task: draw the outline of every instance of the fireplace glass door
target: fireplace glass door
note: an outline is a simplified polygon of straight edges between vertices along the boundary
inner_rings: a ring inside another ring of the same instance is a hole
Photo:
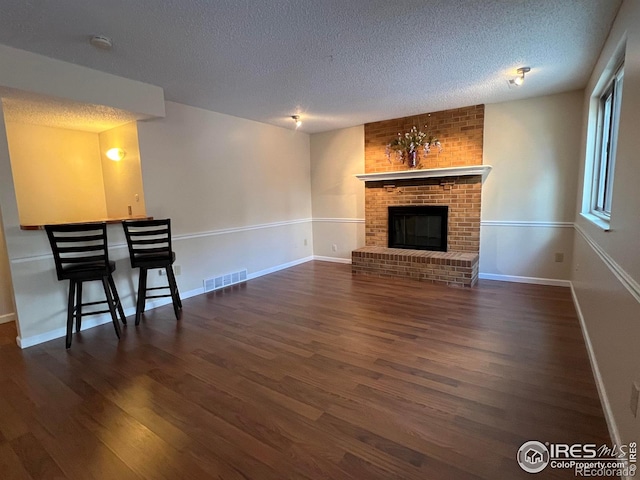
[[[448,206],[403,206],[401,207],[389,207],[388,246],[392,248],[415,249],[441,251],[447,251],[447,236]]]

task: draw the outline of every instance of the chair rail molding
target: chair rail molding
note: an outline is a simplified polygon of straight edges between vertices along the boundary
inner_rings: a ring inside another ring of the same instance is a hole
[[[211,236],[231,234],[240,232],[300,224],[313,222],[311,218],[303,218],[262,224],[246,225],[248,226],[227,228],[209,231],[172,235],[172,241],[178,241]],[[31,255],[13,258],[9,261],[14,264],[50,259],[54,256],[50,253],[45,254]],[[122,242],[109,244],[109,250],[111,250],[127,248],[127,244]]]
[[[575,229],[595,252],[616,277],[635,299],[640,303],[640,284],[630,275],[599,245],[588,235],[580,225],[576,224]]]
[[[365,218],[331,218],[330,217],[324,218],[317,218],[313,217],[313,222],[324,223],[365,223]]]
[[[574,222],[558,221],[530,221],[522,220],[512,221],[490,220],[481,220],[481,226],[493,226],[516,227],[538,227],[561,228],[574,228]]]

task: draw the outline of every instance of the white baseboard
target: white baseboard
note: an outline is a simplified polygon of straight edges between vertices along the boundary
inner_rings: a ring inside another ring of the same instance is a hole
[[[314,255],[313,260],[328,262],[346,264],[351,264],[352,260],[349,258],[331,257],[325,256]]]
[[[579,319],[584,341],[586,346],[597,389],[605,417],[611,439],[614,445],[621,445],[622,441],[617,427],[599,368],[586,326],[585,320],[580,307],[573,285],[571,283],[571,292],[574,305]]]
[[[481,279],[503,281],[508,282],[523,283],[543,285],[554,286],[570,287],[572,283],[568,280],[564,280],[533,277],[519,276],[485,273],[479,273],[479,278]]]
[[[19,347],[23,349],[30,347],[56,339],[61,338],[66,336],[66,326],[48,332],[28,337],[16,337],[16,341]],[[82,326],[81,331],[83,331],[112,322],[110,314],[102,314],[83,318],[82,321]],[[127,317],[135,314],[135,308],[131,307],[124,310]]]
[[[561,286],[570,288],[573,301],[580,324],[581,330],[589,358],[592,371],[608,428],[613,444],[618,445],[622,444],[621,438],[616,424],[608,397],[605,388],[585,322],[572,282],[567,280],[560,280],[531,277],[527,277],[480,273],[478,278],[485,279],[513,282],[557,286]]]
[[[313,260],[313,256],[309,256],[303,258],[272,267],[263,270],[248,274],[247,279],[249,280],[282,270]]]
[[[0,324],[8,323],[14,321],[15,321],[16,317],[15,313],[10,313],[8,314],[0,315]]]
[[[28,337],[16,337],[16,341],[19,347],[23,349],[66,336],[66,326],[48,332]],[[248,275],[249,280],[313,260],[313,256],[310,256],[290,262],[259,271]],[[82,331],[112,322],[110,314],[103,314],[84,318],[82,321]],[[146,307],[149,310],[172,303],[168,296],[167,298],[157,299],[147,302]],[[192,290],[179,292],[182,300],[205,293],[203,288],[198,288]],[[127,317],[134,316],[136,311],[135,307],[131,307],[124,310]]]

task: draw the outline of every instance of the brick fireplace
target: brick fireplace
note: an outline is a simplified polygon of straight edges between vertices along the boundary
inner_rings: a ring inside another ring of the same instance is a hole
[[[477,282],[480,234],[480,219],[482,182],[490,167],[482,166],[482,149],[484,106],[479,105],[464,108],[374,123],[365,125],[365,174],[357,176],[365,182],[365,246],[352,252],[352,273],[382,276],[401,276],[429,282],[460,286],[472,286]],[[388,248],[388,207],[420,205],[448,206],[447,252]],[[406,165],[389,163],[384,153],[386,143],[398,133],[409,130],[414,125],[437,136],[445,147],[441,154],[429,153],[419,170],[407,171]]]

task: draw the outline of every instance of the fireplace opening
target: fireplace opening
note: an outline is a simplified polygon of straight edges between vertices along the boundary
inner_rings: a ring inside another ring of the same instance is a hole
[[[389,248],[413,249],[439,251],[447,251],[448,206],[400,206],[396,207],[388,207],[389,226],[388,231],[388,244]]]

